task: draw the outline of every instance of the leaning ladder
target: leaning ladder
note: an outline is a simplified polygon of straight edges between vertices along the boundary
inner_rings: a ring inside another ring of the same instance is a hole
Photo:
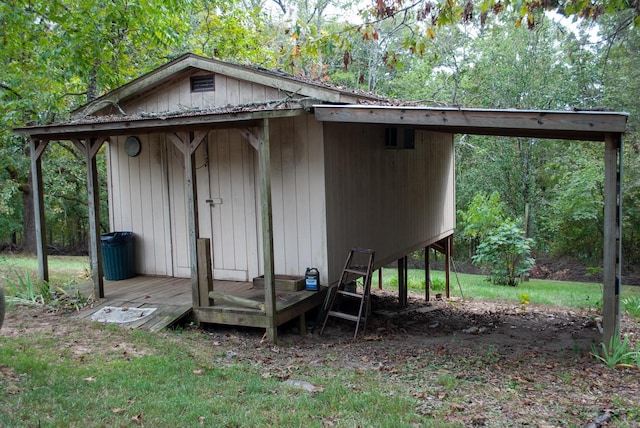
[[[339,281],[336,285],[330,287],[328,297],[325,301],[325,307],[323,308],[326,314],[322,326],[320,333],[322,335],[329,317],[334,317],[349,320],[356,323],[354,337],[356,339],[361,322],[363,325],[362,332],[366,331],[366,327],[367,317],[370,310],[370,296],[371,280],[375,251],[370,249],[357,248],[353,248],[349,253]],[[357,313],[342,311],[341,306],[345,297],[351,298],[357,302],[359,301]],[[358,293],[356,287],[352,290],[346,288],[351,284],[355,284],[355,280],[363,277],[363,288],[362,293]]]

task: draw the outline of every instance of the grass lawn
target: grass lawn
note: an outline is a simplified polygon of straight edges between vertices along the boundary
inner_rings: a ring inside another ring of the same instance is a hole
[[[532,304],[537,304],[559,306],[581,309],[597,307],[601,305],[603,292],[601,284],[533,279],[519,284],[517,287],[499,286],[489,283],[485,275],[456,274],[452,272],[450,291],[452,297],[520,303],[525,299]],[[408,273],[409,290],[417,293],[424,294],[425,286],[425,277],[424,270],[410,269]],[[398,279],[396,269],[383,269],[383,283],[385,289],[397,290]],[[440,271],[431,271],[431,282],[438,284],[437,289],[432,286],[431,293],[444,293],[445,273]],[[640,300],[640,286],[626,286],[622,285],[621,296],[622,301],[627,298]],[[373,277],[372,287],[378,287],[378,276],[376,272]]]
[[[467,344],[457,333],[441,335],[437,346],[409,340],[401,334],[395,342],[375,338],[341,342],[324,338],[283,336],[285,342],[276,347],[260,340],[261,333],[223,328],[210,331],[187,327],[155,333],[129,330],[112,325],[82,323],[72,318],[29,306],[12,306],[0,334],[0,427],[116,427],[137,426],[162,427],[251,427],[264,426],[293,427],[369,427],[558,426],[583,426],[609,408],[615,412],[615,426],[638,426],[640,422],[640,369],[610,370],[586,353],[569,348],[552,352],[541,352],[531,349],[521,352],[496,345],[473,348],[474,335]],[[596,307],[601,296],[601,285],[532,280],[517,287],[494,287],[481,276],[459,275],[460,287],[453,275],[452,294],[467,299],[487,299],[518,302],[526,292],[531,303],[579,308]],[[68,286],[87,279],[87,258],[51,257],[50,262],[52,285]],[[38,277],[36,260],[0,255],[0,285],[19,283],[27,270],[33,278]],[[424,272],[410,271],[412,291],[424,293]],[[301,380],[316,388],[310,392],[287,384],[285,380]],[[394,269],[384,270],[385,288],[393,289]],[[624,287],[623,297],[640,296],[640,287]],[[443,272],[434,272],[433,278],[441,277]]]

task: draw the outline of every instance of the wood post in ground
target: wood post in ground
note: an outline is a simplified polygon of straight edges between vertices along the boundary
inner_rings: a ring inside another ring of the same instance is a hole
[[[212,265],[210,239],[208,238],[199,238],[197,241],[198,263],[199,303],[200,306],[214,306],[214,299],[209,295],[213,290]]]

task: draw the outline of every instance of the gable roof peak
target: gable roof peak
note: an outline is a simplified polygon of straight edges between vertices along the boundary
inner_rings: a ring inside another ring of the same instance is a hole
[[[72,112],[72,117],[79,118],[91,115],[108,105],[118,105],[130,98],[139,95],[163,84],[177,75],[194,70],[200,70],[232,77],[238,79],[275,88],[294,95],[316,99],[320,103],[324,102],[336,104],[358,104],[364,102],[381,101],[386,98],[372,94],[342,87],[333,86],[313,80],[295,77],[280,70],[272,70],[252,65],[243,65],[227,62],[190,53],[186,53],[173,60],[90,102]]]

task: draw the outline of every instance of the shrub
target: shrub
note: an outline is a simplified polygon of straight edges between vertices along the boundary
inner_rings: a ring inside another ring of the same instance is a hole
[[[473,263],[481,266],[490,271],[490,279],[494,284],[516,286],[520,276],[528,273],[535,263],[534,259],[530,257],[533,240],[529,238],[525,238],[523,230],[513,221],[505,221],[491,233],[484,237],[477,249],[476,254],[472,259]]]

